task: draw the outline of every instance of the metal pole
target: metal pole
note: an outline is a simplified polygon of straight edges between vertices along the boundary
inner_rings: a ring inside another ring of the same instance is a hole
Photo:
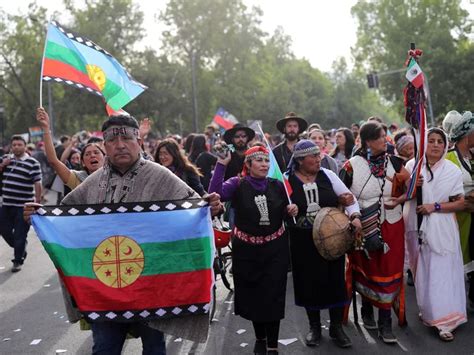
[[[5,112],[4,106],[0,104],[0,112],[1,130],[1,143],[2,145],[5,144],[5,119],[4,110]],[[1,146],[0,146],[1,149],[3,147]]]
[[[195,62],[196,58],[195,57],[195,53],[193,50],[191,60],[192,81],[192,85],[193,105],[193,114],[194,128],[194,132],[198,133],[198,107],[197,100],[196,83]]]
[[[48,107],[50,122],[50,128],[52,137],[54,137],[54,117],[53,106],[52,93],[51,84],[52,83],[48,82]]]
[[[432,127],[435,127],[434,115],[432,106],[432,102],[431,97],[429,85],[428,78],[425,72],[424,71],[425,87],[426,94],[428,101],[428,108],[430,116],[431,124]]]

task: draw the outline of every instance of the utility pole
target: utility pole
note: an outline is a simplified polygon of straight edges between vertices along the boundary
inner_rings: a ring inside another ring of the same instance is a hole
[[[196,71],[195,64],[196,58],[194,49],[193,48],[191,59],[192,84],[193,107],[193,116],[194,128],[194,132],[198,133],[198,106],[197,99],[196,78]]]

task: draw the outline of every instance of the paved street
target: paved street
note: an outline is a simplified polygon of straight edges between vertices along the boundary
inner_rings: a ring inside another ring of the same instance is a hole
[[[92,344],[90,331],[80,331],[78,325],[68,323],[66,318],[57,276],[54,268],[33,231],[30,231],[28,249],[29,255],[22,271],[16,274],[10,272],[12,251],[1,239],[0,245],[0,354],[89,354]],[[324,339],[320,347],[313,349],[305,347],[303,340],[307,330],[307,322],[303,310],[293,305],[291,273],[288,285],[286,317],[281,326],[280,339],[297,338],[294,342],[286,346],[280,344],[280,354],[327,354],[368,353],[401,354],[405,352],[420,354],[474,354],[474,317],[456,332],[456,340],[452,343],[442,343],[433,331],[423,326],[418,320],[413,287],[407,289],[408,326],[404,328],[394,327],[395,332],[399,338],[399,343],[391,346],[383,344],[376,336],[376,332],[372,331],[368,332],[351,321],[346,330],[353,342],[353,347],[349,350],[338,349],[328,338],[328,313],[323,311],[324,325],[323,333]],[[253,331],[249,322],[233,315],[233,298],[218,280],[218,303],[215,319],[211,326],[211,334],[206,344],[197,344],[168,336],[167,340],[168,354],[252,354],[253,344]],[[139,340],[132,339],[127,341],[124,354],[141,354],[141,344]],[[30,345],[36,339],[42,340],[36,345]],[[245,332],[237,334],[243,328]]]

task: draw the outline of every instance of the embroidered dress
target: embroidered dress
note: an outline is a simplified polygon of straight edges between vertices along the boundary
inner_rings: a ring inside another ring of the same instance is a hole
[[[353,285],[362,297],[378,308],[389,310],[393,307],[398,317],[400,326],[405,323],[405,301],[403,277],[404,253],[404,226],[401,205],[392,210],[386,210],[383,205],[384,198],[391,198],[392,183],[386,178],[384,187],[380,217],[382,237],[389,248],[388,252],[380,251],[370,252],[368,259],[363,251],[355,251],[350,254],[346,275],[346,283],[349,295],[351,294]],[[359,202],[361,209],[369,207],[378,201],[382,191],[385,159],[380,159],[379,155],[371,159],[370,163],[362,156],[356,155],[344,164],[340,174],[341,178],[354,194]],[[402,162],[395,157],[390,157],[387,166],[386,176],[391,177],[401,169]],[[348,305],[346,311],[346,320],[348,313]]]
[[[422,233],[420,237],[417,230],[416,209],[416,201],[410,200],[405,205],[404,216],[407,234],[407,245],[411,267],[415,281],[417,302],[422,320],[426,325],[435,327],[441,331],[451,331],[461,324],[467,322],[466,313],[466,299],[462,255],[459,237],[459,231],[454,213],[434,212],[424,217],[420,229]],[[463,193],[462,178],[461,171],[452,162],[442,159],[432,168],[433,179],[429,180],[431,175],[425,168],[423,172],[425,179],[423,187],[423,204],[430,204],[448,202],[450,196],[456,196]],[[415,162],[411,160],[407,165],[407,169],[411,171]]]
[[[333,261],[328,261],[321,256],[314,245],[312,234],[313,222],[317,212],[322,207],[338,207],[338,195],[349,191],[339,179],[336,174],[329,170],[321,168],[314,183],[305,184],[294,174],[289,175],[289,181],[293,189],[292,200],[298,207],[297,224],[290,227],[290,245],[295,297],[295,305],[304,307],[309,310],[319,310],[329,308],[343,307],[347,302],[346,290],[344,280],[345,255]],[[357,203],[347,208],[349,214],[359,211]]]
[[[223,183],[225,167],[218,162],[209,188],[209,192],[217,192],[221,197],[221,201],[230,201],[235,211],[235,226],[233,231],[232,244],[233,274],[235,290],[235,314],[255,322],[272,322],[284,319],[287,275],[289,255],[287,233],[284,228],[283,221],[286,212],[287,200],[282,183],[274,179],[268,178],[258,179],[248,176],[231,178]]]

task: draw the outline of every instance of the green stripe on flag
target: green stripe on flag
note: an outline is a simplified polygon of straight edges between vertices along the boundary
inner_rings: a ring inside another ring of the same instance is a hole
[[[194,271],[198,270],[209,269],[211,264],[211,242],[209,237],[191,239],[162,243],[145,243],[140,245],[144,253],[145,265],[141,275],[144,276]],[[58,244],[43,242],[44,247],[53,261],[57,268],[61,269],[62,273],[66,276],[73,276],[91,278],[96,279],[92,263],[95,248],[66,248]]]
[[[53,42],[47,42],[45,54],[45,57],[51,59],[66,63],[72,66],[78,70],[87,74],[86,65],[83,61],[81,57],[74,51]]]
[[[131,99],[124,89],[112,81],[107,79],[104,87],[102,91],[101,91],[108,105],[115,110],[117,110],[121,108],[131,101]]]

